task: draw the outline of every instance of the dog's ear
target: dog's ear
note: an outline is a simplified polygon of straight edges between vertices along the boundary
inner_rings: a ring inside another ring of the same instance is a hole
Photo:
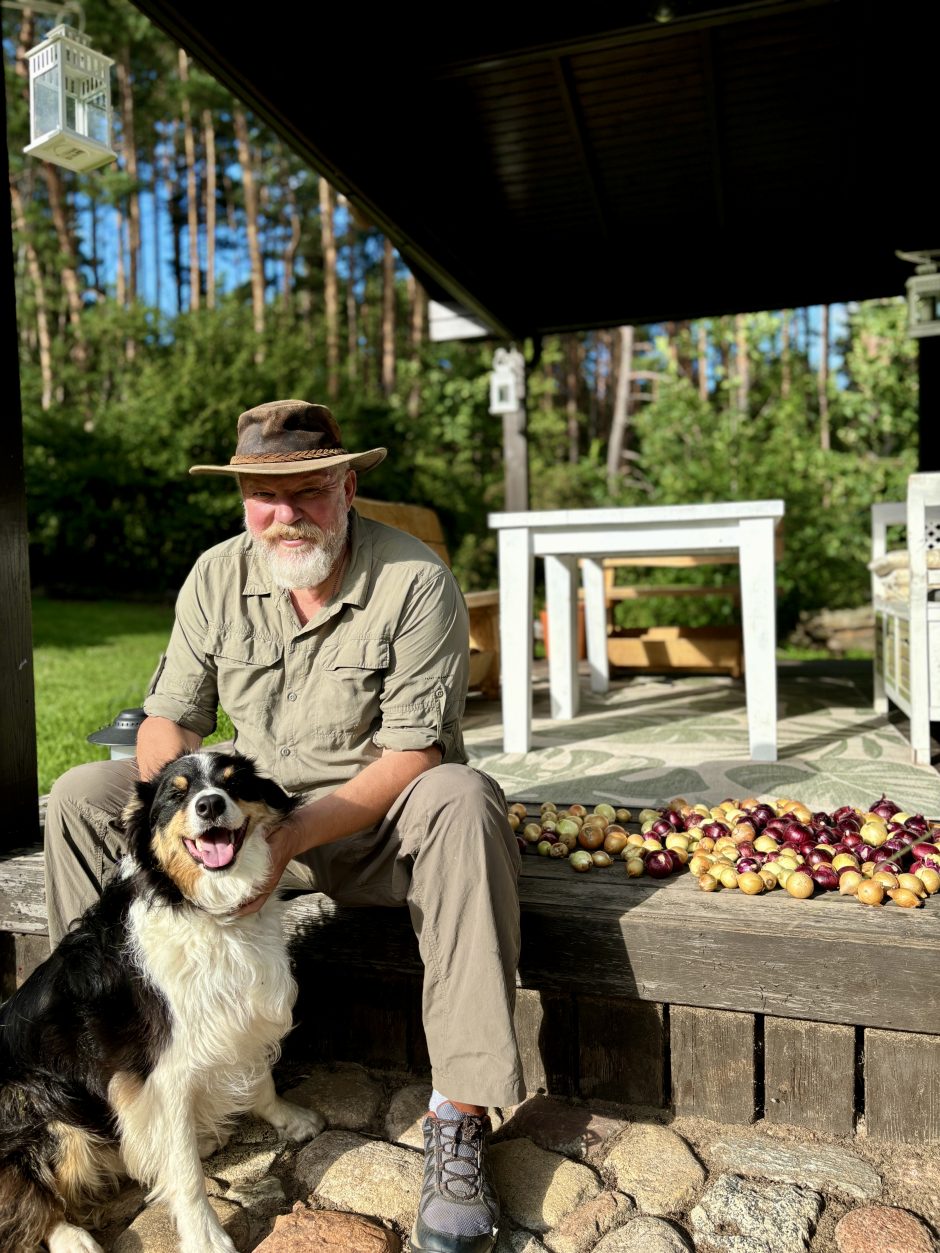
[[[258,775],[257,779],[262,800],[269,808],[286,816],[302,803],[302,798],[288,795],[274,780]]]
[[[138,780],[131,795],[122,812],[121,822],[126,835],[129,851],[139,858],[141,853],[149,848],[151,834],[149,820],[150,811],[157,789],[156,782]]]

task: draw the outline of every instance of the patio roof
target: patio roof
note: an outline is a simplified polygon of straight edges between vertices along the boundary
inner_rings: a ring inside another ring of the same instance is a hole
[[[873,0],[677,0],[539,10],[473,6],[452,14],[447,30],[421,10],[353,15],[339,5],[293,10],[282,34],[263,40],[256,22],[220,20],[218,5],[177,0],[135,1],[390,236],[436,296],[449,294],[506,336],[870,298],[900,293],[912,269],[893,254],[934,243],[935,204],[919,169],[933,129],[932,111],[920,105],[930,80],[919,68],[930,42],[921,16],[916,26]]]

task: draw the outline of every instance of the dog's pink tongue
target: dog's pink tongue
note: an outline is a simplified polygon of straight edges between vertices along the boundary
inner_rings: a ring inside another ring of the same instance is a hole
[[[213,868],[221,868],[227,865],[233,860],[235,853],[234,843],[230,834],[209,834],[198,837],[197,846],[204,865]]]

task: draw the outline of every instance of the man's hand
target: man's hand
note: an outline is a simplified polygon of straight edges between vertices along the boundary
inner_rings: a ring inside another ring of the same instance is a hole
[[[435,747],[421,750],[384,751],[381,757],[335,791],[299,808],[267,836],[272,858],[272,870],[261,893],[235,912],[235,916],[250,914],[260,909],[276,887],[289,862],[311,849],[369,829],[380,823],[404,788],[421,774],[441,763],[441,752]]]
[[[203,739],[194,732],[185,729],[168,719],[159,717],[146,717],[138,729],[136,755],[140,777],[144,782],[155,778],[166,763],[183,753],[196,751],[201,745]]]

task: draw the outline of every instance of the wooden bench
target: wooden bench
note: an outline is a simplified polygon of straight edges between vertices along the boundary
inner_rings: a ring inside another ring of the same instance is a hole
[[[499,591],[464,592],[470,620],[470,691],[479,691],[488,699],[499,699]],[[450,567],[451,563],[441,522],[436,512],[429,507],[381,501],[356,496],[355,508],[363,516],[410,533],[430,547]]]
[[[779,891],[754,899],[737,892],[703,893],[689,874],[660,881],[627,878],[618,862],[608,870],[575,875],[564,862],[526,855],[520,882],[523,942],[515,1019],[528,1090],[657,1108],[732,1123],[792,1124],[825,1134],[849,1135],[862,1124],[868,1137],[911,1142],[940,1142],[940,999],[933,995],[940,953],[940,897],[917,910],[872,909],[834,893],[800,902]],[[429,1065],[421,1022],[421,965],[407,910],[341,908],[322,894],[297,896],[288,914],[298,983],[297,1029],[285,1041],[285,1062],[352,1061],[367,1066],[428,1075]],[[47,953],[40,851],[32,848],[0,859],[0,972],[7,993]]]

